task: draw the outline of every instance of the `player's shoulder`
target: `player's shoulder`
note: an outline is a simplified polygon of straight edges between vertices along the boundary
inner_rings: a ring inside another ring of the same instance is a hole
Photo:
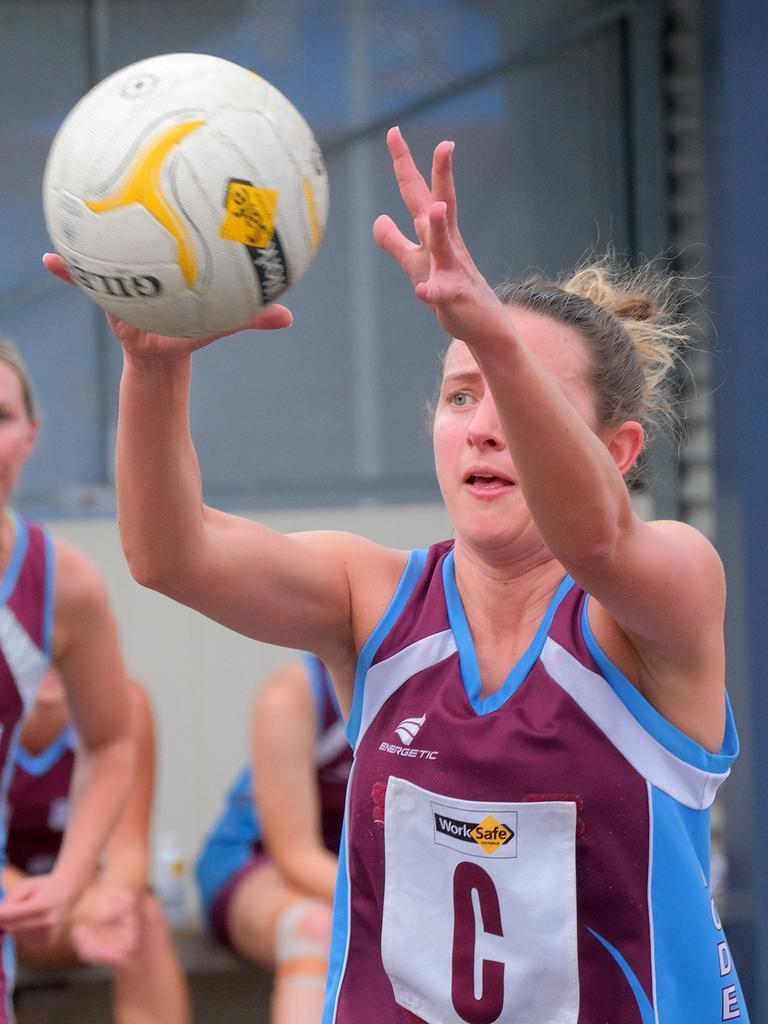
[[[715,546],[701,531],[691,524],[677,520],[656,520],[647,524],[668,542],[674,544],[682,558],[694,560],[700,569],[719,577],[724,577],[723,563]]]
[[[144,716],[152,717],[153,713],[153,704],[148,690],[145,684],[134,675],[126,675],[126,678],[132,706],[135,712]]]
[[[394,548],[360,534],[343,530],[320,530],[291,534],[294,538],[303,543],[319,557],[342,558],[348,569],[354,570],[361,566],[366,566],[371,570],[391,571],[393,567],[401,570],[407,560],[408,552]]]
[[[683,542],[705,547],[715,552],[714,546],[708,539],[703,532],[693,525],[684,521],[675,519],[651,520],[649,525],[667,536],[679,539]]]
[[[360,581],[366,588],[382,586],[386,589],[397,583],[404,570],[409,558],[409,551],[389,546],[358,534],[340,533],[328,537],[328,543],[336,545],[336,549],[344,558],[348,576],[351,582]]]
[[[258,714],[290,715],[309,714],[313,711],[313,700],[311,690],[311,683],[304,659],[296,657],[268,674],[257,688],[253,698],[254,712]]]
[[[57,610],[66,611],[86,610],[97,607],[107,601],[107,590],[101,571],[91,559],[72,544],[59,538],[53,538],[56,562],[54,584]]]
[[[309,546],[307,548],[321,561],[325,558],[335,566],[343,566],[353,605],[387,602],[397,586],[408,561],[409,551],[395,548],[356,533],[339,530],[328,530],[292,535]]]

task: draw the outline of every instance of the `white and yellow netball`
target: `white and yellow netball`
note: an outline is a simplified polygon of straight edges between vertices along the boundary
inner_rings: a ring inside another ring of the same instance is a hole
[[[79,287],[98,305],[137,326],[164,335],[196,337],[241,325],[297,282],[315,257],[325,227],[328,209],[328,181],[322,155],[307,121],[281,92],[258,75],[238,65],[210,55],[179,53],[148,58],[113,73],[88,92],[66,117],[52,143],[44,172],[43,199],[48,234]]]

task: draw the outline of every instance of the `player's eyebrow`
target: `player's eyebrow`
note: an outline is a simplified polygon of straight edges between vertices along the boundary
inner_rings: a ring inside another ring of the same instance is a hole
[[[471,382],[475,382],[481,378],[481,374],[479,370],[460,370],[445,375],[442,380],[443,385],[449,384],[454,385],[457,383]]]

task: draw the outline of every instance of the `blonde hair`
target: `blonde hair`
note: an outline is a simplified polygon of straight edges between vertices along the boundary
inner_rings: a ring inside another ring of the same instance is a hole
[[[24,406],[29,419],[33,423],[37,421],[37,410],[32,382],[23,359],[18,349],[0,334],[0,362],[8,366],[18,377],[21,387]]]
[[[536,312],[573,327],[580,332],[586,344],[590,359],[589,380],[595,399],[599,426],[615,426],[627,420],[638,420],[648,431],[663,423],[675,422],[675,402],[668,380],[688,339],[689,323],[681,314],[683,299],[678,278],[660,269],[657,261],[635,268],[619,261],[610,253],[590,263],[584,262],[571,273],[552,280],[536,275],[519,282],[500,285],[495,291],[503,303]]]

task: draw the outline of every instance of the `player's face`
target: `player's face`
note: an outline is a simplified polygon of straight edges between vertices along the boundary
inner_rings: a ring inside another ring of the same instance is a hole
[[[542,544],[518,486],[515,469],[491,393],[470,350],[463,342],[454,340],[449,347],[444,364],[440,395],[434,420],[433,439],[438,481],[457,536],[473,545],[522,554],[527,547],[533,555]],[[596,418],[594,401],[587,377],[588,357],[585,344],[576,330],[544,316],[515,308],[509,311],[518,332],[552,375],[567,398],[585,420],[594,427]]]
[[[0,501],[5,507],[13,492],[22,469],[33,450],[37,431],[37,424],[30,419],[24,402],[22,384],[16,372],[8,365],[0,361]]]

